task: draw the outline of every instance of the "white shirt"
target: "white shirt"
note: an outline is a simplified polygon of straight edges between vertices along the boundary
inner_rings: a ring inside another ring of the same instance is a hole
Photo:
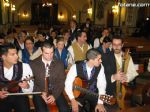
[[[100,42],[99,38],[96,38],[94,41],[94,48],[96,48],[100,46]]]
[[[24,50],[24,43],[20,44],[19,42],[19,44],[22,50],[23,48]]]
[[[75,28],[71,28],[71,32],[72,34],[75,30]]]
[[[52,61],[45,61],[42,56],[42,61],[45,65],[46,68],[47,64],[50,66],[51,62]]]
[[[71,55],[72,59],[74,60],[74,54],[73,47],[71,46],[69,46],[68,50]],[[84,44],[82,47],[78,44],[81,50],[83,51]],[[90,49],[92,47],[88,45],[88,49]]]
[[[22,80],[26,79],[27,76],[28,78],[33,76],[32,70],[31,69],[29,65],[24,63],[22,64],[23,66],[22,65],[23,69]],[[4,69],[4,77],[9,80],[11,80],[13,76],[13,66],[9,69],[8,70],[5,66]],[[29,88],[27,89],[23,89],[22,87],[22,91],[25,93],[34,91],[33,90],[33,85],[34,85],[32,80],[30,80],[29,82],[28,80]]]
[[[129,62],[128,66],[126,76],[127,74],[127,82],[129,82],[133,80],[138,74],[136,70],[133,62],[132,58],[131,56]],[[122,67],[122,56],[120,55],[116,55],[115,53],[115,56],[116,60],[120,67]],[[114,82],[114,81],[111,77],[112,80],[110,81]]]
[[[67,75],[67,77],[65,83],[65,90],[70,100],[75,98],[73,94],[73,90],[72,92],[73,86],[73,82],[75,79],[77,75],[76,64],[72,65],[72,66],[69,71]],[[106,85],[106,81],[104,72],[104,68],[101,63],[101,69],[99,73],[97,78],[97,82],[98,94],[100,95],[104,95],[105,93]],[[88,67],[88,65],[86,65],[88,77],[89,79],[91,72],[92,68]],[[103,101],[99,99],[98,98],[98,103],[103,104]]]
[[[94,41],[94,48],[96,48],[100,46],[100,43],[102,43],[105,37],[105,36],[100,37],[102,38],[96,38]]]

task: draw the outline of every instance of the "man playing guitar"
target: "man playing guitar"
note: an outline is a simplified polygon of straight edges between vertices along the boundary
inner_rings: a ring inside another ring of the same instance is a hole
[[[7,45],[2,46],[0,50],[0,56],[1,54],[0,63],[0,111],[3,112],[10,112],[13,108],[15,111],[16,112],[30,112],[29,102],[28,101],[28,97],[26,96],[8,96],[9,93],[9,95],[12,93],[23,93],[32,92],[33,88],[33,83],[32,79],[30,82],[23,80],[26,78],[30,75],[31,77],[32,75],[32,71],[29,65],[24,63],[18,62],[18,58],[17,51],[15,46],[11,44],[7,44]]]
[[[71,101],[72,108],[73,112],[85,112],[83,111],[89,112],[93,112],[94,110],[100,112],[106,112],[103,103],[103,101],[98,98],[90,96],[91,95],[86,94],[82,96],[80,96],[76,99],[73,93],[73,83],[76,77],[78,77],[81,79],[86,81],[88,85],[88,90],[99,94],[100,95],[105,94],[106,85],[106,81],[104,71],[104,69],[101,63],[102,62],[101,58],[101,54],[95,49],[89,49],[86,54],[86,59],[88,59],[84,61],[78,62],[71,67],[67,75],[67,77],[65,83],[65,90],[68,96]],[[90,109],[86,110],[86,108],[79,108],[78,104],[84,106],[86,102],[88,102]]]

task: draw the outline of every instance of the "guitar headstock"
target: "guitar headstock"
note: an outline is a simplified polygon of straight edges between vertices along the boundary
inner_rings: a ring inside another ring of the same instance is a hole
[[[124,52],[122,58],[123,56],[124,61],[125,60],[129,57],[130,49],[128,48],[124,50],[126,51]]]
[[[112,96],[108,95],[100,95],[100,100],[101,100],[107,104],[112,105],[114,105],[116,103],[116,99]]]

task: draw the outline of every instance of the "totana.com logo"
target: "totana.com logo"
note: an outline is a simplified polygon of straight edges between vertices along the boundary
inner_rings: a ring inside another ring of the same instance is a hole
[[[150,3],[118,3],[118,6],[121,7],[150,7]]]

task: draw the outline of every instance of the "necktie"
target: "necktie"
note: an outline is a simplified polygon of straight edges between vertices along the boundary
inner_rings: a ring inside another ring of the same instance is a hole
[[[46,77],[49,77],[49,64],[46,64],[46,75],[45,73]]]

